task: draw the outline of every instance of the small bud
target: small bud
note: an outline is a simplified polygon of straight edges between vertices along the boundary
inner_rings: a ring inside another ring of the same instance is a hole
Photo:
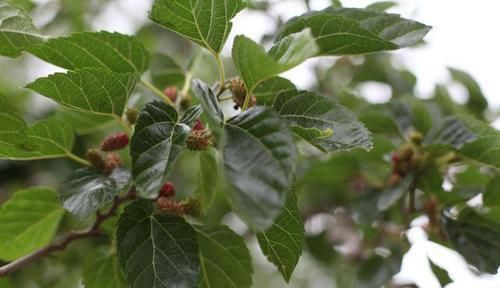
[[[414,152],[412,145],[408,143],[406,143],[399,149],[399,153],[398,153],[401,160],[402,161],[406,161],[410,160]]]
[[[117,133],[119,134],[112,135],[106,138],[101,144],[101,150],[106,152],[118,150],[125,148],[129,143],[129,137],[124,133]]]
[[[119,154],[115,153],[108,153],[106,157],[105,166],[104,170],[103,168],[103,172],[106,176],[107,175],[111,174],[113,170],[123,165],[122,160]]]
[[[93,168],[101,172],[105,169],[106,163],[104,159],[104,156],[102,152],[96,149],[88,149],[86,153],[86,158],[91,164]]]
[[[165,197],[161,197],[156,200],[156,205],[159,211],[166,213],[175,215],[180,216],[184,215],[184,211],[183,206],[174,200]]]
[[[191,134],[188,138],[186,144],[187,148],[193,151],[203,151],[213,144],[212,142],[211,135],[205,130],[193,130]]]
[[[412,132],[410,136],[410,139],[414,144],[419,145],[422,143],[423,139],[423,135],[421,133],[417,132]]]
[[[190,97],[183,97],[181,101],[180,106],[182,110],[186,110],[191,106],[192,100],[191,101]]]
[[[199,199],[192,197],[190,197],[185,200],[181,202],[181,205],[185,214],[186,214],[193,217],[200,217],[201,215],[201,203]]]
[[[203,123],[200,119],[197,119],[195,122],[195,123],[193,127],[193,131],[200,131],[205,130]]]
[[[164,92],[164,95],[168,97],[171,101],[175,103],[177,99],[178,91],[178,89],[174,86],[168,86],[170,87],[166,87],[163,92]]]
[[[139,112],[135,109],[133,108],[127,108],[126,112],[125,113],[126,119],[129,125],[135,125],[137,121]]]
[[[160,197],[171,197],[175,195],[176,193],[174,184],[171,182],[167,182],[161,187],[160,192]]]

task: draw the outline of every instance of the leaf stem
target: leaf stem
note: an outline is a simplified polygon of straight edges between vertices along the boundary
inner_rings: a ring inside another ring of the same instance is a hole
[[[72,153],[67,153],[66,156],[71,159],[83,165],[87,166],[91,166],[90,162],[88,162],[88,161],[84,159],[79,157]]]
[[[220,77],[219,84],[221,90],[223,90],[225,86],[225,71],[222,59],[220,55],[221,54],[215,54],[215,56],[218,67]]]
[[[244,105],[243,103],[242,111],[246,111],[248,108],[250,102],[251,96],[252,91],[253,93],[253,87],[251,90],[247,88],[247,94],[245,98]]]
[[[116,118],[119,124],[123,129],[127,135],[128,136],[130,137],[132,135],[132,131],[128,124],[121,118],[123,117],[116,116]]]
[[[102,231],[99,229],[103,222],[116,215],[116,213],[120,205],[135,198],[135,189],[133,186],[124,197],[116,197],[111,207],[105,213],[96,213],[96,219],[93,225],[86,229],[71,232],[60,240],[39,249],[10,263],[0,267],[0,277],[3,277],[12,273],[24,267],[38,259],[52,254],[52,253],[65,250],[68,246],[70,244],[76,240],[87,238],[102,236]]]
[[[140,82],[142,85],[148,89],[165,102],[170,105],[175,106],[175,105],[165,94],[152,84],[142,79],[141,78]]]

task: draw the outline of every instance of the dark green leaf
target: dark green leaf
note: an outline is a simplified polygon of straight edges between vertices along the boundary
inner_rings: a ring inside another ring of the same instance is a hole
[[[284,78],[278,77],[274,77],[259,84],[255,89],[253,93],[256,98],[259,105],[265,105],[270,106],[274,103],[275,99],[279,94],[284,93],[290,93],[296,91],[295,85],[289,80]]]
[[[20,56],[23,51],[30,46],[43,41],[43,37],[39,32],[37,28],[33,25],[31,17],[22,9],[4,0],[0,0],[0,55],[14,58]]]
[[[282,212],[274,221],[273,226],[269,229],[257,234],[258,241],[263,252],[267,256],[268,260],[276,266],[287,283],[288,283],[302,253],[302,248],[304,240],[304,227],[302,221],[301,214],[297,206],[297,200],[294,191],[289,191],[286,203]]]
[[[448,237],[455,247],[458,252],[464,256],[469,263],[473,265],[481,271],[495,274],[500,264],[500,248],[498,244],[498,239],[500,239],[500,211],[498,208],[492,209],[476,209],[468,207],[463,207],[456,214],[452,211],[445,211],[442,216],[444,227]]]
[[[39,58],[47,62],[69,70],[74,70],[86,68],[99,68],[108,70],[119,73],[143,73],[149,66],[149,54],[143,45],[134,37],[121,34],[103,31],[101,32],[91,32],[75,33],[68,37],[64,37],[54,38],[44,43],[30,47],[28,51]]]
[[[285,37],[277,42],[267,53],[263,47],[252,40],[242,35],[237,36],[234,41],[232,55],[236,70],[244,81],[248,91],[251,93],[260,82],[271,78],[296,66],[309,58],[316,56],[319,50],[313,38],[309,29],[307,29],[298,33],[292,34]]]
[[[27,85],[28,88],[59,103],[60,104],[72,109],[90,112],[98,114],[113,115],[121,117],[127,104],[128,98],[132,92],[139,78],[136,74],[126,74],[116,73],[100,68],[86,68],[81,70],[71,71],[65,74],[61,73],[57,73],[44,78],[39,78],[34,82]]]
[[[296,152],[292,137],[285,124],[276,113],[269,108],[257,107],[248,110],[229,120],[225,126],[224,158],[226,177],[235,190],[231,195],[235,208],[248,223],[262,229],[268,228],[272,224],[273,220],[281,211],[286,199],[287,192],[291,187],[295,164]]]
[[[126,208],[119,221],[117,231],[117,249],[118,259],[130,287],[135,288],[153,287],[164,288],[176,287],[183,288],[192,288],[197,287],[197,283],[200,272],[200,264],[198,243],[196,231],[183,218],[172,215],[154,215],[153,202],[141,199],[134,202]]]
[[[392,50],[413,45],[421,41],[431,28],[421,23],[405,19],[396,14],[389,14],[365,9],[347,8],[337,8],[331,7],[320,11],[310,12],[298,17],[293,18],[283,26],[277,38],[278,41],[294,33],[310,28],[312,33],[320,48],[320,55],[335,55],[358,54],[388,50]]]
[[[448,68],[454,80],[460,83],[467,89],[469,96],[466,104],[467,108],[477,116],[481,118],[483,114],[488,107],[488,102],[479,85],[470,74],[460,70],[452,68]]]
[[[219,166],[217,162],[217,150],[213,149],[208,150],[199,152],[198,154],[199,160],[198,185],[196,193],[200,198],[205,209],[209,207],[212,203],[215,197],[217,189],[218,172]]]
[[[201,276],[199,283],[199,288],[221,287],[248,288],[252,287],[252,273],[253,271],[251,258],[243,238],[224,226],[211,227],[197,226],[195,228],[198,234],[199,247],[200,251]]]
[[[108,253],[100,253],[96,256],[92,255],[92,260],[85,263],[82,277],[82,281],[85,288],[121,288],[126,287],[125,279],[117,260],[116,255],[114,251],[106,251]]]
[[[65,209],[81,220],[86,218],[107,205],[114,199],[116,195],[126,189],[130,180],[130,173],[128,170],[121,168],[114,169],[111,174],[107,176],[91,168],[84,168],[75,171],[62,185],[60,193],[60,198]]]
[[[346,150],[354,148],[363,148],[369,151],[372,147],[371,137],[368,130],[359,122],[354,114],[346,108],[338,103],[335,99],[320,96],[310,92],[300,92],[294,91],[279,94],[275,100],[274,108],[287,123],[292,131],[322,151],[333,151]]]
[[[44,246],[50,242],[54,236],[56,232],[64,212],[57,199],[56,192],[50,188],[38,187],[28,189],[19,191],[1,207],[0,212],[0,253],[0,259],[7,261],[14,260],[23,256]]]
[[[141,197],[153,199],[157,197],[160,189],[166,180],[174,162],[184,146],[191,130],[190,123],[179,122],[177,111],[171,106],[162,102],[155,101],[147,104],[140,114],[130,146],[130,152],[132,160],[132,172],[138,192]]]
[[[485,192],[483,194],[483,202],[485,206],[500,206],[500,177],[496,176],[498,177],[493,178],[486,186]]]
[[[208,49],[214,54],[220,53],[232,28],[231,19],[246,6],[244,0],[215,0],[211,1],[199,0],[192,0],[188,1],[182,0],[155,0],[149,16],[151,20],[164,27],[175,32],[196,43]]]
[[[182,87],[185,81],[185,73],[182,67],[178,64],[169,56],[165,54],[157,53],[153,55],[151,63],[151,75],[153,83],[156,87],[162,88],[162,89],[167,87],[172,86]]]

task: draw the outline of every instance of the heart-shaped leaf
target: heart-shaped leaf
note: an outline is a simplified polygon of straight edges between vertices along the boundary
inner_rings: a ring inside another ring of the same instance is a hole
[[[348,150],[354,148],[363,148],[367,150],[371,150],[372,146],[370,133],[351,111],[338,103],[335,99],[317,95],[313,93],[304,91],[300,92],[290,90],[289,92],[282,93],[277,96],[275,100],[274,107],[281,117],[286,120],[292,131],[322,151],[331,151]]]
[[[198,234],[198,238],[200,253],[201,275],[198,288],[222,287],[249,288],[252,286],[252,273],[253,271],[251,257],[243,238],[225,226],[208,227],[202,226],[195,226],[195,229]]]
[[[254,107],[228,120],[224,128],[225,134],[224,151],[225,173],[229,182],[235,190],[231,195],[235,208],[247,223],[259,229],[265,229],[272,225],[274,218],[281,212],[291,185],[295,166],[296,152],[292,136],[288,130],[285,122],[271,108],[263,107]]]
[[[280,215],[275,219],[272,227],[265,231],[259,232],[257,235],[258,242],[263,252],[267,257],[269,261],[277,267],[286,282],[289,282],[292,274],[299,260],[301,254],[304,241],[304,228],[300,212],[297,206],[297,199],[294,192],[290,190],[284,208]]]
[[[42,42],[43,38],[36,27],[33,25],[31,17],[22,9],[4,0],[0,0],[0,55],[14,58],[20,56],[23,51],[30,46]]]
[[[192,41],[206,48],[214,54],[219,54],[223,47],[232,28],[231,19],[246,6],[244,0],[212,0],[208,1],[204,0],[155,0],[150,15],[150,19],[160,25],[179,34]]]
[[[113,115],[120,117],[123,113],[130,95],[139,79],[138,75],[129,73],[125,74],[112,72],[101,68],[87,68],[79,70],[73,71],[66,73],[57,73],[44,78],[39,78],[34,82],[27,85],[28,88],[59,103],[60,104],[72,109],[86,111],[98,114]]]
[[[237,71],[243,80],[250,94],[260,82],[269,79],[298,65],[309,58],[316,56],[319,50],[309,28],[305,30],[285,37],[278,42],[267,52],[263,47],[252,40],[242,35],[237,36],[234,41],[232,53],[234,64]]]
[[[47,62],[69,70],[74,70],[86,68],[99,68],[108,70],[119,73],[143,73],[149,66],[149,60],[150,56],[143,44],[138,41],[135,37],[121,34],[103,31],[101,32],[91,32],[75,33],[68,37],[64,37],[54,38],[41,44],[29,47],[28,52]]]
[[[90,216],[98,210],[109,204],[115,197],[119,193],[126,189],[130,181],[130,172],[123,168],[114,169],[110,175],[105,175],[91,168],[84,168],[75,171],[61,186],[60,197],[65,209],[81,220]]]
[[[172,165],[183,148],[191,130],[190,126],[196,117],[191,115],[189,122],[180,122],[176,109],[165,103],[156,101],[146,104],[145,108],[141,111],[130,146],[130,152],[132,160],[132,173],[138,192],[141,197],[153,199],[157,197],[161,187],[167,179],[171,169]],[[198,113],[201,113],[201,109],[198,109]]]
[[[136,201],[127,207],[118,222],[117,235],[117,245],[118,259],[127,280],[131,288],[155,287],[164,288],[175,287],[192,288],[197,287],[197,283],[200,272],[200,262],[197,235],[194,229],[183,218],[172,215],[155,215],[152,201],[140,199]]]
[[[17,192],[0,208],[0,250],[0,259],[7,261],[14,260],[23,256],[42,247],[50,242],[54,236],[64,212],[57,199],[56,192],[50,188],[40,187],[35,187]]]
[[[312,34],[320,48],[320,55],[339,55],[360,54],[388,50],[392,50],[414,45],[421,41],[431,28],[421,23],[414,21],[405,19],[396,14],[391,14],[364,9],[348,8],[338,8],[330,7],[321,11],[310,12],[300,16],[293,18],[284,25],[278,35],[277,41],[292,34],[303,30],[307,28],[311,29]]]

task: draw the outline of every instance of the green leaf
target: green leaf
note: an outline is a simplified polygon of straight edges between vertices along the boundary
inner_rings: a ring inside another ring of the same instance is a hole
[[[192,84],[194,94],[200,102],[205,112],[209,117],[212,123],[217,126],[222,126],[224,121],[224,116],[218,100],[214,92],[207,84],[202,81],[198,79],[193,79]]]
[[[302,221],[301,214],[297,206],[297,200],[294,191],[290,191],[284,208],[280,215],[274,221],[273,226],[269,229],[257,234],[257,238],[260,246],[264,254],[279,270],[286,282],[289,282],[293,272],[299,260],[301,254],[304,241],[304,227]]]
[[[115,117],[108,115],[104,115],[96,114],[89,112],[79,111],[66,108],[65,109],[63,105],[58,111],[55,116],[55,118],[59,119],[69,124],[74,129],[77,134],[82,135],[89,134],[96,131],[101,130],[111,125],[116,121]]]
[[[156,87],[163,88],[161,89],[171,86],[182,87],[185,81],[185,72],[183,68],[178,64],[169,55],[159,53],[155,53],[152,58],[150,71],[153,83]]]
[[[391,103],[392,109],[398,122],[404,131],[411,126],[415,130],[425,135],[430,131],[434,123],[431,114],[423,101],[413,96],[406,97],[400,97],[395,101]]]
[[[225,226],[208,227],[202,226],[195,226],[198,236],[200,253],[201,275],[198,288],[222,287],[249,288],[252,286],[252,275],[253,271],[251,257],[243,238]]]
[[[456,250],[465,257],[468,262],[473,265],[481,271],[493,274],[497,272],[497,270],[500,265],[500,248],[498,245],[498,239],[500,239],[500,211],[498,208],[494,209],[476,209],[468,207],[463,207],[456,214],[452,211],[446,211],[443,214],[443,224],[448,237],[453,244]]]
[[[198,154],[199,159],[198,186],[196,192],[202,202],[205,209],[209,207],[212,203],[215,198],[216,193],[217,189],[218,173],[219,166],[217,162],[217,149],[209,149],[205,151],[200,151]]]
[[[200,0],[155,0],[149,16],[151,20],[167,29],[171,30],[196,43],[206,48],[213,54],[220,54],[232,27],[231,19],[246,6],[244,0],[214,0],[210,1]]]
[[[381,211],[385,211],[391,207],[399,200],[405,196],[408,192],[414,180],[414,176],[410,174],[403,178],[399,184],[393,187],[385,188],[382,193],[378,199],[377,204],[377,209]]]
[[[469,74],[461,70],[452,68],[448,68],[454,80],[460,83],[467,89],[469,95],[466,105],[467,108],[478,117],[482,118],[484,113],[488,107],[488,102],[485,96],[482,91],[480,86],[473,77]]]
[[[56,192],[50,188],[40,187],[36,187],[16,192],[11,199],[4,203],[0,210],[0,244],[0,259],[7,261],[15,260],[48,244],[52,239],[56,232],[64,212],[57,199]]]
[[[297,156],[293,139],[287,128],[285,123],[272,109],[264,107],[254,107],[228,120],[225,126],[225,136],[223,156],[225,164],[225,173],[228,181],[235,190],[231,194],[234,206],[245,221],[259,229],[265,229],[272,225],[274,219],[281,211],[286,199],[286,195],[291,186],[295,165],[295,160]]]
[[[68,37],[53,38],[46,42],[27,48],[30,53],[47,62],[69,70],[76,70],[86,68],[99,68],[108,70],[119,73],[143,73],[149,66],[149,60],[150,56],[143,44],[138,41],[135,37],[121,34],[103,31],[101,32],[91,32],[75,33]]]
[[[486,186],[485,191],[483,194],[483,202],[485,206],[500,206],[500,177],[497,176],[490,180]]]
[[[335,99],[320,96],[310,92],[301,92],[293,91],[279,94],[275,100],[274,107],[281,117],[286,120],[292,132],[304,139],[322,151],[333,151],[346,150],[359,147],[368,150],[372,148],[371,136],[369,132],[361,122],[359,122],[354,114],[346,108],[338,103]]]
[[[57,73],[44,78],[39,78],[34,82],[27,85],[28,88],[59,103],[60,104],[72,109],[107,115],[115,115],[120,117],[123,113],[130,95],[139,79],[138,75],[129,73],[128,74],[116,73],[100,68],[86,68],[80,70],[72,71],[65,73]]]
[[[303,30],[309,28],[320,49],[320,55],[342,55],[361,54],[386,50],[392,50],[414,45],[421,41],[431,28],[421,23],[414,21],[405,19],[396,14],[389,14],[365,9],[347,8],[338,8],[330,7],[320,11],[310,12],[294,18],[287,22],[282,28],[277,37],[277,42],[285,37]]]
[[[242,35],[237,36],[234,41],[232,53],[234,63],[236,70],[243,80],[250,94],[260,82],[271,78],[296,66],[309,58],[316,56],[319,51],[309,28],[298,33],[292,34],[285,37],[275,44],[268,52],[261,46],[252,40]]]
[[[425,139],[424,144],[431,147],[439,146],[453,146],[462,155],[470,159],[472,159],[484,164],[500,168],[500,132],[487,124],[470,116],[464,115],[459,115],[452,117],[447,117],[433,129]]]
[[[295,85],[289,80],[284,78],[279,77],[275,77],[268,80],[261,82],[255,89],[253,94],[257,99],[258,104],[261,105],[272,106],[277,96],[282,93],[290,93],[296,91]]]
[[[113,251],[106,251],[106,253],[100,253],[97,255],[92,255],[92,260],[85,263],[82,277],[82,281],[85,288],[100,288],[104,287],[109,288],[121,288],[126,287],[125,279],[117,260],[116,253]]]
[[[43,37],[39,32],[37,28],[33,25],[31,17],[22,9],[4,0],[0,0],[0,55],[1,55],[13,58],[20,56],[23,51],[30,46],[43,41]]]
[[[157,287],[161,288],[178,287],[193,288],[197,286],[200,269],[199,251],[196,231],[183,218],[172,215],[154,215],[153,202],[141,199],[127,206],[118,223],[117,234],[117,255],[121,267],[131,288]]]
[[[389,1],[381,1],[379,2],[375,2],[367,6],[366,9],[373,10],[379,12],[383,12],[398,5],[398,3],[397,2]]]
[[[373,255],[364,261],[358,271],[357,281],[356,288],[365,288],[382,287],[388,283],[393,277],[396,274],[400,271],[401,267],[402,255],[401,251],[391,251],[391,254],[387,256]]]
[[[26,160],[43,159],[65,157],[72,157],[71,151],[74,141],[74,133],[72,127],[68,124],[62,121],[52,118],[42,120],[28,126],[13,107],[8,104],[5,97],[0,95],[0,107],[3,107],[0,111],[0,159],[19,160]]]
[[[84,219],[90,216],[98,210],[106,206],[121,192],[129,186],[130,176],[130,172],[123,168],[114,169],[110,175],[105,175],[91,168],[85,168],[74,171],[64,182],[61,187],[60,198],[65,209],[67,210],[80,220]]]
[[[132,160],[132,173],[137,189],[138,193],[141,197],[153,199],[157,197],[160,189],[166,180],[171,171],[172,165],[182,150],[191,131],[190,122],[184,123],[179,121],[177,111],[171,106],[162,102],[155,101],[147,104],[140,114],[130,146],[130,153]],[[198,117],[190,117],[195,119]]]

